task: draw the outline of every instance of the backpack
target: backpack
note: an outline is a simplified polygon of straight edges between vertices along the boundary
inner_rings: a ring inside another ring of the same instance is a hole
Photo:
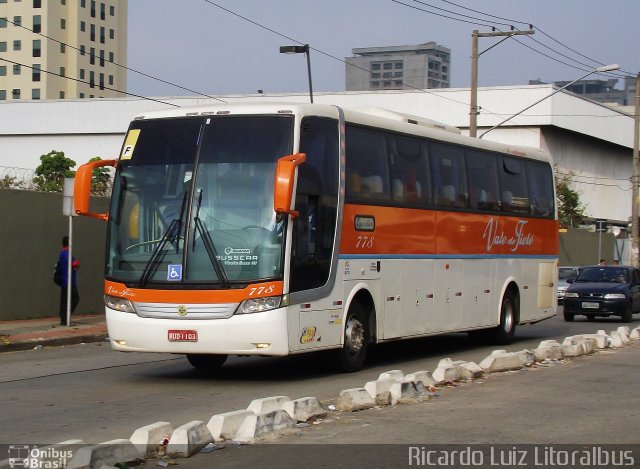
[[[53,277],[53,281],[56,285],[61,286],[62,286],[62,268],[60,264],[60,261],[58,261],[54,264]]]

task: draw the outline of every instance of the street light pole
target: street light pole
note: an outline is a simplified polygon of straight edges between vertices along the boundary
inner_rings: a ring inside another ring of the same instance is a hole
[[[538,100],[515,114],[512,115],[502,121],[484,132],[477,138],[481,138],[489,132],[499,127],[510,120],[528,110],[543,101],[547,99],[570,86],[575,83],[581,80],[594,73],[599,73],[612,71],[617,70],[621,67],[615,63],[611,65],[603,66],[592,70],[583,76],[572,81],[562,87],[555,90],[548,95]]]
[[[637,268],[640,263],[638,252],[639,248],[639,228],[638,224],[639,208],[638,192],[639,186],[639,173],[640,165],[639,161],[640,153],[640,74],[638,74],[636,80],[635,101],[634,124],[634,131],[632,163],[632,221],[631,260],[633,266]]]
[[[477,104],[478,72],[478,62],[479,56],[488,51],[510,37],[517,35],[528,35],[536,33],[531,29],[527,31],[491,32],[489,33],[479,33],[478,30],[473,30],[472,34],[471,77],[470,117],[469,134],[472,138],[477,136],[477,117],[480,109]],[[505,38],[478,54],[478,37],[497,37],[499,36],[505,36]]]
[[[281,46],[280,49],[280,53],[294,54],[301,53],[305,53],[306,55],[308,75],[310,102],[313,103],[313,98],[312,79],[310,59],[310,49],[309,44],[305,44],[300,46],[301,45]]]

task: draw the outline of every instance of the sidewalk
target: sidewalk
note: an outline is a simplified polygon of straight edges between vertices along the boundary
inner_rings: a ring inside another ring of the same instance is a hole
[[[0,321],[0,353],[5,352],[27,350],[39,346],[58,346],[101,341],[108,337],[105,319],[104,315],[74,315],[71,319],[71,327],[60,326],[58,317],[43,318],[23,320]]]

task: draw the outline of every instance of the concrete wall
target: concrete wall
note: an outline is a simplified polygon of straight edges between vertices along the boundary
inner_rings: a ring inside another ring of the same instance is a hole
[[[559,261],[561,266],[593,265],[598,263],[600,258],[604,258],[608,264],[611,264],[616,257],[615,238],[612,233],[603,233],[600,241],[597,233],[582,229],[574,229],[570,228],[565,232],[561,232],[559,238]],[[623,258],[622,263],[626,262]]]
[[[0,189],[0,238],[2,245],[0,252],[0,320],[19,319],[54,316],[58,316],[60,289],[52,280],[53,266],[57,259],[61,246],[62,237],[68,234],[68,217],[62,216],[62,194]],[[106,223],[83,217],[73,217],[73,256],[79,260],[78,285],[80,301],[75,314],[104,313],[102,296],[104,277],[104,263]],[[92,209],[100,212],[107,211],[108,199],[101,198],[93,200]]]

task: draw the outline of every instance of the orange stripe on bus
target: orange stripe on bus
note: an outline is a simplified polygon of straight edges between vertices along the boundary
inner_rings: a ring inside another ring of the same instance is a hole
[[[246,299],[283,295],[283,281],[252,284],[243,289],[211,290],[165,290],[157,288],[147,289],[128,288],[123,284],[106,280],[105,283],[104,294],[124,298],[138,302],[163,303],[238,303]]]
[[[558,224],[556,220],[536,218],[401,208],[349,204],[345,204],[344,217],[340,250],[341,255],[357,254],[426,255],[533,255],[558,256]],[[358,216],[371,217],[375,218],[375,229],[371,231],[357,231],[354,223]]]

